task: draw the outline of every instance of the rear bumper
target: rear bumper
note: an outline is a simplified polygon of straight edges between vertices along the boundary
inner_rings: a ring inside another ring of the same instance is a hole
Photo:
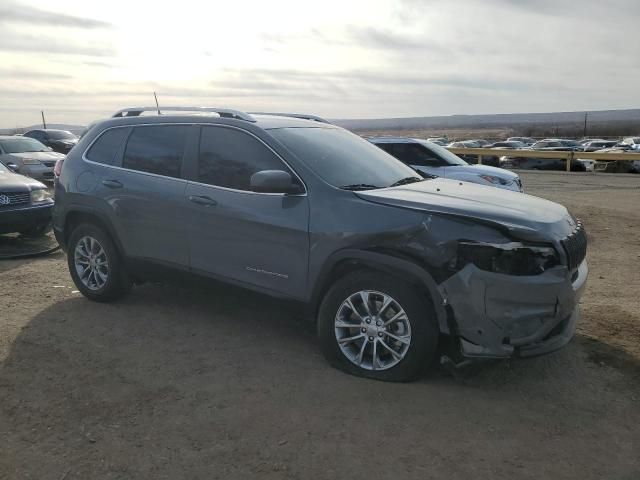
[[[561,348],[569,342],[574,335],[579,315],[579,300],[583,293],[588,275],[587,262],[583,261],[576,271],[569,273],[565,267],[557,267],[537,276],[518,277],[482,271],[470,264],[440,286],[453,312],[453,319],[463,355],[471,357],[505,358],[517,356],[526,357],[546,354]]]
[[[51,222],[52,215],[53,203],[43,205],[23,207],[5,211],[5,210],[0,211],[0,233],[12,233],[21,231]]]

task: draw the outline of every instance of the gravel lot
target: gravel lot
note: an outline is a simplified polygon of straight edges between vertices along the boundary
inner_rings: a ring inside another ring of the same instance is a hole
[[[583,302],[583,317],[577,338],[565,349],[549,356],[527,360],[486,364],[472,375],[459,379],[437,368],[413,384],[387,384],[350,377],[328,367],[320,354],[312,332],[294,306],[240,290],[214,285],[144,285],[120,303],[108,305],[91,304],[75,292],[61,252],[39,259],[0,261],[0,479],[100,479],[325,478],[374,479],[378,478],[463,479],[475,478],[640,479],[640,243],[640,176],[548,173],[523,173],[526,191],[563,203],[584,220],[591,239],[589,257],[591,276]]]

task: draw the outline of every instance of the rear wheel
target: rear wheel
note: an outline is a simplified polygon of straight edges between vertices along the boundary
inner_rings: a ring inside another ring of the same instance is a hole
[[[84,296],[93,301],[104,302],[115,300],[125,295],[131,289],[131,282],[124,267],[113,242],[107,233],[97,226],[90,224],[82,224],[75,228],[70,236],[67,260],[70,273],[77,288]]]
[[[436,350],[439,331],[430,301],[413,286],[388,275],[372,271],[358,271],[350,274],[339,280],[327,293],[320,306],[318,322],[318,332],[324,355],[333,366],[351,374],[386,381],[409,381],[421,374],[430,363]]]

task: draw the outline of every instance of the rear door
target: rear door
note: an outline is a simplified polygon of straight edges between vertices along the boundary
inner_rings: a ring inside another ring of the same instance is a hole
[[[95,165],[93,171],[98,174],[97,192],[107,206],[111,220],[120,241],[128,257],[152,261],[170,266],[188,268],[189,262],[187,207],[185,198],[186,180],[182,178],[183,161],[190,134],[197,131],[197,127],[182,124],[178,125],[140,125],[125,129],[127,137],[119,152],[115,154],[107,148],[109,142],[105,141],[106,161],[112,165]],[[111,135],[117,140],[119,129],[111,129],[102,134],[86,154],[89,161],[100,155],[100,138]]]
[[[189,206],[189,230],[192,270],[295,297],[302,297],[306,287],[309,245],[308,226],[310,218],[307,194],[291,195],[280,193],[258,193],[250,190],[250,176],[261,170],[283,170],[289,172],[296,181],[301,182],[296,175],[276,153],[257,137],[241,129],[222,126],[202,126],[198,153],[191,183],[187,185],[186,196]]]

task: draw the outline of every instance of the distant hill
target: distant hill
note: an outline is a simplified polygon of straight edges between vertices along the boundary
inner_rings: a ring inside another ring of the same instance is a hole
[[[462,128],[511,128],[515,126],[538,125],[565,125],[570,124],[579,125],[583,124],[585,112],[523,113],[513,114],[461,115],[423,117],[368,119],[338,119],[332,121],[338,125],[353,130],[382,130]],[[640,109],[630,109],[626,110],[616,110],[592,111],[588,112],[588,124],[598,124],[628,122],[640,125]]]
[[[66,130],[70,131],[75,134],[81,133],[85,128],[85,126],[70,124],[57,124],[47,124],[47,128],[52,129]],[[10,128],[0,129],[0,134],[3,135],[18,133],[23,133],[35,129],[42,129],[42,124],[31,125],[31,126],[15,128]]]

